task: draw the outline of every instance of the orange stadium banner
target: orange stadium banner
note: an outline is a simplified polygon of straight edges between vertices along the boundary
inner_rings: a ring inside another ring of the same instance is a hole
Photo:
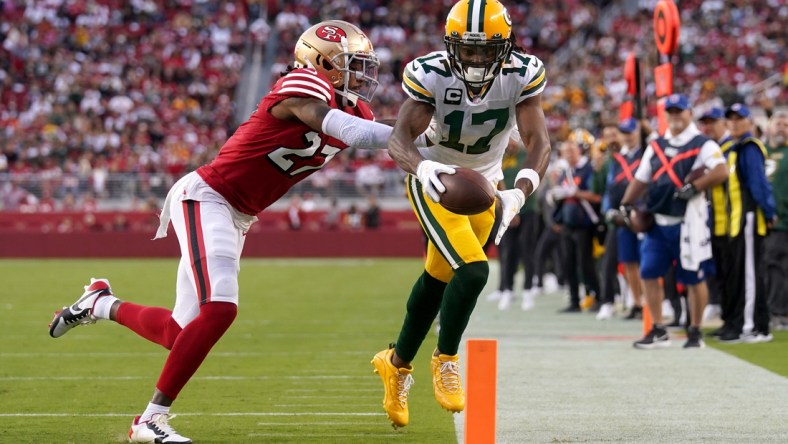
[[[676,5],[673,0],[659,0],[654,11],[653,24],[655,39],[658,51],[662,54],[669,56],[673,55],[678,47],[680,23],[680,16]]]

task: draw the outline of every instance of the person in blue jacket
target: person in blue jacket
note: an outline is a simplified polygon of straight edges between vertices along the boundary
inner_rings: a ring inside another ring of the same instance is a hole
[[[723,270],[726,280],[722,309],[726,317],[726,329],[719,337],[720,342],[733,343],[741,342],[750,343],[772,341],[769,323],[769,315],[762,275],[762,250],[763,240],[776,221],[776,207],[771,185],[768,181],[765,170],[765,161],[768,155],[765,145],[752,133],[753,123],[750,111],[745,104],[735,103],[726,109],[725,116],[729,123],[731,134],[735,141],[727,160],[731,173],[728,180],[728,206],[730,213],[728,234],[730,241],[729,247],[730,259],[727,270]]]

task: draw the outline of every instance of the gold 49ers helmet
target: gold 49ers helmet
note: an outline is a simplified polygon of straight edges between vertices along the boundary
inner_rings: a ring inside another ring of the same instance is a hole
[[[498,75],[502,66],[512,50],[511,35],[512,30],[511,19],[507,10],[498,0],[461,0],[452,7],[447,19],[444,39],[453,72],[468,86],[471,94],[476,95]]]
[[[337,20],[329,20],[313,25],[302,34],[295,46],[294,54],[296,68],[308,67],[313,68],[327,77],[333,86],[337,95],[345,99],[343,105],[355,106],[358,98],[369,103],[378,84],[377,77],[379,62],[369,39],[360,28],[348,22]]]

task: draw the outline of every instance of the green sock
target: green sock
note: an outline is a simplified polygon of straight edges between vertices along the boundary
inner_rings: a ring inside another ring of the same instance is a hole
[[[438,349],[442,353],[448,355],[456,355],[464,332],[479,295],[486,284],[489,272],[488,262],[482,261],[466,264],[457,269],[453,277],[447,286],[440,309],[440,322],[441,328],[438,341]]]
[[[443,294],[447,284],[438,280],[431,276],[425,271],[414,284],[407,305],[407,312],[396,345],[396,354],[406,362],[412,361],[430,329],[435,318],[440,308]]]

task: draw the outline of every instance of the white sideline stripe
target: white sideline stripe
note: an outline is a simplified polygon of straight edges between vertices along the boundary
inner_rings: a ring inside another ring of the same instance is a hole
[[[205,416],[228,417],[252,417],[256,416],[269,417],[302,416],[385,416],[385,413],[371,412],[346,412],[342,413],[338,412],[229,412],[227,413],[177,413],[178,416]],[[138,413],[0,413],[0,417],[117,417],[134,416]]]
[[[378,262],[372,259],[289,259],[285,260],[263,259],[250,259],[242,259],[242,261],[245,267],[252,266],[260,266],[269,267],[273,266],[284,267],[291,267],[295,266],[302,267],[310,266],[314,267],[333,266],[339,266],[343,267],[350,266],[373,266]]]
[[[332,407],[337,405],[337,403],[307,403],[303,404],[273,404],[272,406],[277,408],[282,407],[286,408],[299,407]],[[371,403],[378,404],[378,401],[368,403],[358,404],[340,403],[345,407],[349,406],[358,407],[369,407]]]
[[[361,425],[365,425],[376,424],[372,422],[258,422],[257,425],[260,426],[319,426],[317,425],[334,426]]]
[[[354,438],[363,437],[365,438],[370,437],[399,437],[403,434],[387,432],[389,433],[368,433],[346,434],[327,434],[323,433],[319,434],[298,434],[298,437],[323,438],[356,437]],[[273,438],[278,437],[286,437],[290,438],[293,437],[293,433],[250,433],[248,437],[269,437]]]
[[[330,380],[334,379],[347,380],[357,380],[359,376],[344,375],[338,376],[316,375],[290,376],[268,376],[263,375],[259,376],[201,376],[190,378],[194,380],[225,380],[232,381],[255,380],[277,380],[281,379],[292,380]],[[111,381],[118,380],[132,380],[151,379],[156,377],[155,375],[143,376],[132,376],[127,376],[8,376],[0,377],[0,381],[36,381],[45,380],[68,381],[99,380]]]
[[[381,390],[377,388],[361,389],[341,388],[343,389],[286,389],[285,392],[378,392]]]

